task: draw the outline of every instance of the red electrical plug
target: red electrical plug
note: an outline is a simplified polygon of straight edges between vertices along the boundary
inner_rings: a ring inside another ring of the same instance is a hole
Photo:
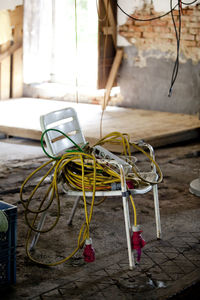
[[[93,247],[92,246],[92,239],[90,238],[88,239],[86,239],[85,244],[84,253],[83,251],[84,261],[87,262],[93,262],[95,259],[95,252]]]
[[[132,248],[132,249],[137,251],[137,260],[139,263],[141,256],[141,250],[145,245],[146,243],[141,236],[142,231],[140,229],[139,225],[135,226],[132,227],[133,233],[131,240]]]
[[[132,180],[127,180],[126,182],[128,189],[134,189],[134,185]]]

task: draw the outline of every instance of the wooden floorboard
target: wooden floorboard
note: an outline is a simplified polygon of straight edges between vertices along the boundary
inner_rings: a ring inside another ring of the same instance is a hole
[[[200,121],[197,116],[145,110],[125,108],[111,106],[106,108],[103,118],[103,136],[114,131],[125,132],[130,134],[132,141],[142,139],[150,143],[154,146],[161,146],[177,142],[189,140],[200,136]],[[89,142],[96,142],[100,137],[101,106],[97,105],[50,100],[34,98],[21,98],[16,99],[0,101],[0,132],[4,133],[8,135],[40,140],[41,132],[39,120],[40,115],[66,107],[74,107],[77,111],[84,135]]]

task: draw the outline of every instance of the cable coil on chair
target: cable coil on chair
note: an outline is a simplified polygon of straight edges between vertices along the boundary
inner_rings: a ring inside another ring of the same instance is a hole
[[[122,154],[127,158],[131,157],[131,146],[142,152],[150,161],[154,166],[158,172],[158,179],[149,181],[143,178],[132,162],[131,167],[131,171],[134,175],[127,174],[126,177],[127,183],[130,179],[135,187],[137,187],[139,183],[144,185],[153,184],[157,184],[162,181],[162,172],[152,156],[145,152],[140,146],[130,142],[130,138],[128,134],[122,134],[118,132],[113,132],[101,139],[91,148],[87,144],[83,149],[73,141],[75,148],[58,157],[53,157],[48,154],[44,148],[43,141],[43,137],[48,132],[43,132],[41,139],[41,144],[44,151],[51,159],[38,168],[27,177],[21,187],[20,194],[20,199],[25,211],[25,219],[29,228],[28,230],[26,244],[26,252],[29,258],[36,263],[48,266],[54,266],[63,263],[74,255],[79,249],[83,247],[85,240],[89,238],[89,228],[95,203],[95,192],[99,190],[111,190],[113,182],[114,184],[121,183],[119,171],[117,168],[107,161],[97,157],[95,157],[93,150],[96,145],[102,145],[108,142],[121,144],[123,148]],[[39,261],[33,257],[29,249],[29,242],[32,231],[39,233],[46,233],[52,230],[58,222],[60,217],[60,200],[59,196],[58,185],[61,181],[71,189],[83,191],[83,197],[85,216],[85,220],[80,229],[77,242],[77,246],[72,253],[63,259],[52,263],[47,263]],[[50,227],[44,230],[40,230],[36,227],[36,223],[38,216],[48,210],[54,202],[54,198],[57,203],[57,214],[56,219]],[[53,178],[40,202],[38,209],[31,209],[30,206],[36,192],[45,180],[53,171]],[[25,186],[32,178],[36,174],[46,167],[50,165],[49,169],[32,191],[28,199],[24,199],[23,194]],[[137,226],[137,221],[136,210],[132,195],[129,195],[132,204],[134,216],[134,226]],[[92,193],[92,197],[91,204],[87,202],[85,193],[90,190]],[[33,219],[30,223],[29,218],[30,213],[34,215]],[[87,205],[90,204],[90,209],[88,213]],[[63,133],[62,134],[67,138],[72,139]]]

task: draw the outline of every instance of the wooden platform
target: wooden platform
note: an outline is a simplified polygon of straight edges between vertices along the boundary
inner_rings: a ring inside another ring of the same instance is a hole
[[[200,136],[200,121],[197,116],[154,111],[123,108],[111,106],[105,110],[103,121],[103,136],[113,131],[117,131],[129,133],[133,141],[135,140],[142,139],[150,143],[154,146],[160,146],[182,141],[186,141]],[[99,105],[85,104],[61,101],[57,101],[34,98],[19,98],[21,99],[16,99],[0,101],[0,132],[4,133],[8,135],[40,140],[41,134],[39,119],[40,115],[66,107],[74,107],[77,111],[84,134],[87,140],[92,143],[100,138],[100,128],[101,108]]]

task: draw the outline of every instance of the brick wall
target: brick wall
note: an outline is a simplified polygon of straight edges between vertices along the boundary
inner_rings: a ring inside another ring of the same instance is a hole
[[[127,39],[130,44],[134,44],[139,50],[145,50],[156,49],[166,53],[165,54],[171,57],[176,57],[176,42],[175,33],[172,21],[171,14],[168,15],[158,20],[150,21],[136,21],[130,18],[127,18],[127,22],[118,28],[118,33],[122,36]],[[184,8],[181,18],[181,25],[180,61],[184,62],[188,59],[192,59],[193,63],[196,63],[200,61],[200,4],[195,5],[197,6],[192,6]],[[160,15],[162,13],[155,12],[153,5],[145,4],[141,10],[136,10],[132,16],[136,18],[145,19],[151,18]],[[174,12],[175,19],[178,26],[178,12],[176,9]]]

